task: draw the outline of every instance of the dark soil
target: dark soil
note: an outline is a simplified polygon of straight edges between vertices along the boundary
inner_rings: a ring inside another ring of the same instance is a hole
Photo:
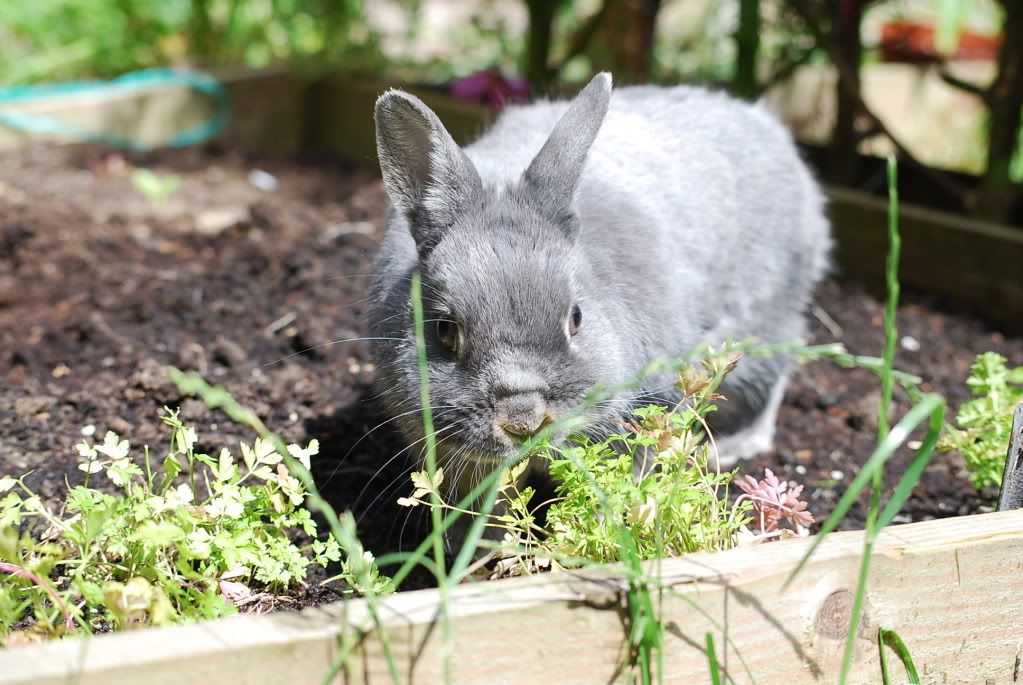
[[[0,158],[0,475],[32,472],[26,482],[52,504],[65,492],[65,482],[80,483],[74,446],[85,432],[114,430],[136,445],[162,445],[167,437],[157,417],[161,406],[179,406],[208,450],[250,439],[251,433],[194,399],[183,399],[163,371],[169,365],[192,369],[225,386],[289,442],[319,438],[322,448],[314,469],[320,486],[339,509],[355,509],[363,540],[378,554],[416,541],[416,522],[393,502],[409,488],[401,445],[369,403],[371,375],[362,319],[370,266],[387,204],[380,181],[337,163],[317,160],[253,160],[224,151],[180,151],[120,162],[91,148],[39,148]],[[814,514],[826,516],[875,445],[878,381],[872,373],[819,362],[804,366],[794,377],[781,412],[776,451],[742,467],[757,476],[766,468],[806,485]],[[1023,364],[1023,339],[1007,339],[977,320],[942,313],[939,307],[909,293],[899,313],[900,335],[907,336],[896,364],[923,377],[928,388],[946,395],[954,407],[965,397],[963,380],[976,353],[993,349]],[[852,284],[835,279],[821,287],[812,323],[815,342],[842,339],[853,353],[877,355],[882,347],[881,305]],[[970,489],[956,455],[937,455],[899,521],[981,512],[988,501]],[[147,200],[132,189],[131,162],[182,177],[181,189],[160,203]],[[268,193],[246,180],[254,168],[274,174],[280,187]],[[908,461],[902,453],[889,470],[889,489]],[[857,508],[842,527],[862,526],[863,512]],[[893,416],[906,411],[906,399],[899,394]]]

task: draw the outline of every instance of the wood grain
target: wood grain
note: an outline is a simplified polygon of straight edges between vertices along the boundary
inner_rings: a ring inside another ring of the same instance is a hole
[[[831,535],[787,592],[780,587],[808,547],[808,540],[795,540],[665,561],[650,567],[661,580],[660,610],[665,626],[665,683],[709,683],[702,646],[708,630],[715,636],[720,660],[736,683],[836,683],[863,539],[862,533],[850,532]],[[898,526],[887,530],[879,538],[850,683],[875,685],[880,682],[876,636],[880,626],[896,629],[910,648],[924,683],[997,685],[1013,683],[1013,670],[1023,636],[1023,510]],[[43,645],[0,652],[0,685],[119,684],[215,683],[304,685],[323,682],[343,635],[359,642],[347,673],[335,683],[391,683],[378,637],[371,630],[365,600],[356,600],[298,613],[252,616]],[[460,685],[518,683],[623,683],[618,670],[625,653],[624,577],[614,569],[464,585],[453,594],[453,682]],[[436,591],[419,591],[399,594],[383,603],[382,614],[403,682],[433,684],[442,682]],[[749,678],[739,660],[740,653],[754,677]]]

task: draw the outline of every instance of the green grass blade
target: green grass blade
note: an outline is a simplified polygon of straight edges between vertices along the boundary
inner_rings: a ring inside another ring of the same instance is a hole
[[[899,202],[897,188],[897,164],[894,156],[889,156],[887,162],[889,201],[888,222],[889,234],[889,249],[886,265],[886,274],[887,296],[884,322],[885,328],[885,343],[881,376],[882,386],[878,416],[878,435],[879,441],[884,439],[889,429],[889,414],[894,388],[893,368],[897,342],[897,329],[896,320],[900,289],[898,278],[898,267],[901,249],[901,241],[898,228],[898,210]]]
[[[838,683],[844,685],[847,681],[848,675],[855,650],[855,644],[858,634],[871,562],[875,537],[868,529],[865,539],[853,602],[851,609],[850,620]]]
[[[878,646],[880,663],[882,678],[882,685],[892,685],[890,673],[887,661],[887,656],[883,641],[883,634],[886,629],[880,628],[878,635]]]
[[[884,509],[877,519],[877,530],[887,526],[898,513],[918,481],[923,471],[929,462],[942,431],[945,407],[944,400],[938,396],[934,396],[939,403],[932,411],[928,431],[909,466],[898,483],[895,490]]]
[[[421,275],[416,271],[411,278],[411,293],[420,385],[420,397],[425,437],[426,469],[431,480],[436,484],[437,468],[436,435],[434,431],[429,386],[429,372],[425,341]],[[452,677],[453,636],[450,620],[450,594],[443,537],[436,532],[443,530],[443,513],[440,508],[440,494],[435,490],[430,493],[432,505],[430,509],[432,527],[435,533],[432,537],[435,572],[438,582],[439,613],[443,643],[441,653],[444,682],[451,683]]]
[[[887,294],[884,320],[885,342],[883,353],[883,364],[880,371],[881,391],[878,409],[877,426],[878,443],[882,441],[889,433],[889,416],[894,388],[893,368],[897,342],[897,312],[900,289],[898,278],[898,267],[901,244],[898,228],[897,166],[895,157],[891,154],[887,159],[889,201],[888,214],[888,225],[889,249],[886,262],[886,276]],[[867,521],[867,529],[876,529],[873,525],[879,509],[883,486],[883,469],[879,469],[874,474],[870,505]]]
[[[899,295],[898,264],[901,244],[898,227],[897,167],[895,157],[889,156],[887,162],[889,197],[888,226],[889,230],[889,249],[886,265],[887,294],[884,323],[885,343],[880,371],[881,387],[877,424],[879,445],[883,445],[892,434],[889,430],[889,415],[894,387],[894,363],[897,335],[896,319]],[[854,653],[876,537],[884,525],[880,517],[880,503],[883,492],[884,463],[880,462],[871,474],[872,488],[865,524],[864,545],[838,684],[844,685],[847,681]],[[900,481],[897,488],[898,496],[885,509],[893,517],[913,488],[930,457],[934,443],[919,451],[910,468]],[[937,412],[939,430],[944,401],[939,401],[931,414],[932,426]],[[901,437],[903,441],[909,435],[906,431]],[[926,403],[922,402],[914,410]]]
[[[711,681],[711,685],[722,685],[722,681],[721,677],[720,668],[716,655],[714,639],[712,633],[706,632],[706,653]]]
[[[892,649],[898,656],[907,674],[909,685],[920,685],[920,678],[908,648],[905,643],[895,631],[881,627],[878,633],[878,644],[881,657],[882,671],[885,685],[891,682],[887,668],[885,647]]]

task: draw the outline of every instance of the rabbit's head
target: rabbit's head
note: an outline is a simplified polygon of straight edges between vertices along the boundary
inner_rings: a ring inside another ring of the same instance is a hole
[[[575,248],[581,225],[574,208],[574,195],[591,146],[606,114],[611,94],[611,76],[601,73],[577,96],[518,181],[497,187],[483,181],[467,154],[457,146],[434,113],[415,96],[392,90],[378,100],[375,111],[378,150],[384,181],[395,210],[404,218],[418,254],[414,269],[421,273],[430,394],[441,462],[458,464],[469,477],[513,454],[527,438],[579,407],[595,386],[608,380],[608,341],[613,327],[598,302],[586,299],[593,276]],[[381,391],[413,446],[424,436],[419,406],[420,386],[407,279],[393,311],[395,338],[378,344],[378,357],[382,357]],[[610,420],[609,409],[594,407],[584,419],[591,423]]]

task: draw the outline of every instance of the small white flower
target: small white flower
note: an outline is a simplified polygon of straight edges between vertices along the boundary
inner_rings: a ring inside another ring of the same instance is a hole
[[[114,460],[124,459],[129,454],[129,444],[127,440],[120,440],[114,432],[108,431],[105,436],[103,444],[95,446],[95,451],[105,455]]]
[[[214,516],[223,516],[231,518],[239,517],[244,511],[244,506],[240,501],[226,493],[224,495],[213,499],[207,506],[207,511]]]
[[[99,473],[103,468],[103,464],[97,460],[91,460],[79,464],[78,469],[88,474],[92,474]]]
[[[85,461],[78,465],[78,469],[88,474],[94,474],[102,471],[103,467],[102,463],[98,459],[97,448],[90,445],[84,440],[76,445],[76,449],[78,453]]]
[[[186,536],[186,546],[191,553],[200,558],[207,558],[211,553],[211,543],[212,537],[210,533],[203,529],[197,529]]]
[[[188,483],[183,483],[169,491],[165,497],[153,496],[149,500],[154,509],[154,513],[159,513],[181,507],[186,506],[194,501],[194,494]]]

